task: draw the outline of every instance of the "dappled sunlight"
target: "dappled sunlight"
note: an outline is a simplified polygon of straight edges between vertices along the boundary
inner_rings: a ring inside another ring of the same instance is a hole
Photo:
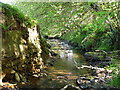
[[[1,2],[0,3],[1,8],[0,9],[1,16],[0,19],[1,25],[0,23],[1,30],[0,41],[0,47],[2,55],[0,61],[0,90],[9,89],[36,89],[47,89],[52,88],[63,90],[77,90],[103,90],[101,89],[110,90],[114,89],[118,90],[120,85],[119,75],[120,71],[120,65],[119,61],[120,57],[120,33],[119,29],[120,27],[119,23],[120,21],[118,17],[119,6],[120,2],[99,2],[99,0],[96,2],[53,2],[48,3],[40,2],[23,2],[14,0],[11,4],[15,4],[13,5],[5,4]]]
[[[39,52],[41,52],[41,48],[39,38],[39,33],[37,32],[37,28],[36,27],[38,26],[33,27],[35,28],[28,28],[29,36],[29,42],[33,43],[33,45],[37,46],[35,47],[39,49]]]
[[[56,74],[57,76],[57,74],[62,75],[69,75],[73,73],[66,71],[68,70],[54,70],[53,69],[52,74]]]
[[[83,55],[79,54],[75,54],[75,52],[73,56],[75,58],[83,58]]]

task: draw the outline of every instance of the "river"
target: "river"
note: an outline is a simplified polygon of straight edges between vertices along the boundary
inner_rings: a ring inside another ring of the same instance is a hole
[[[73,90],[78,89],[80,89],[76,83],[76,80],[81,77],[85,77],[88,76],[86,77],[92,76],[92,70],[87,68],[77,69],[76,66],[86,65],[89,66],[89,63],[87,62],[82,54],[81,55],[79,50],[74,50],[74,48],[66,43],[60,40],[55,39],[52,39],[48,40],[48,44],[49,42],[51,45],[52,52],[53,51],[59,55],[52,57],[54,58],[50,58],[47,60],[48,62],[51,61],[55,62],[51,64],[51,66],[46,69],[46,71],[47,75],[45,77],[37,79],[32,79],[32,82],[31,80],[30,85],[24,86],[25,90],[27,88],[35,90],[34,89],[40,90],[43,89],[47,90],[51,88],[57,89],[72,88]],[[70,87],[67,86],[69,85]]]

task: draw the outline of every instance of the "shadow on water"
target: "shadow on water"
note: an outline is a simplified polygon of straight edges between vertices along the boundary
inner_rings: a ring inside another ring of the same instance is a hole
[[[58,54],[55,58],[55,62],[54,62],[53,66],[49,67],[47,70],[48,75],[46,77],[38,79],[33,79],[31,83],[33,84],[31,85],[25,86],[25,88],[32,88],[30,89],[34,88],[38,89],[43,88],[41,89],[45,88],[43,89],[52,88],[59,88],[59,89],[64,87],[64,86],[68,84],[75,85],[76,85],[76,79],[80,77],[80,76],[87,75],[87,76],[91,75],[91,70],[89,69],[79,69],[81,70],[76,69],[75,64],[77,64],[79,66],[85,64],[83,65],[88,65],[88,64],[78,50],[75,50],[70,46],[64,42],[56,39],[52,39],[50,40],[49,41],[50,45],[51,43],[52,49],[53,51]],[[49,58],[48,62],[50,60]]]

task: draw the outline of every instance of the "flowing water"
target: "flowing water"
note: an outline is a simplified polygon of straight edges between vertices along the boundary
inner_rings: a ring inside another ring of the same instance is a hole
[[[66,85],[70,84],[76,86],[76,79],[80,77],[81,76],[87,76],[91,75],[91,70],[89,69],[82,69],[78,70],[75,66],[88,65],[88,64],[85,60],[83,56],[80,54],[79,50],[74,50],[74,48],[73,48],[69,45],[62,41],[55,39],[50,39],[49,42],[52,46],[52,50],[59,55],[56,56],[54,57],[53,58],[48,60],[48,62],[52,60],[54,61],[53,66],[50,67],[46,70],[48,75],[46,77],[38,79],[32,81],[32,85],[30,85],[26,88],[35,88],[40,89],[47,88],[45,89],[53,88],[55,89],[59,88],[59,89],[64,87]]]

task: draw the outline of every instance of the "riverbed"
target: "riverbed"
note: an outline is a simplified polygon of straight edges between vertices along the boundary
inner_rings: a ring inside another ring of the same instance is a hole
[[[51,39],[47,41],[51,46],[52,51],[56,53],[58,55],[51,57],[53,58],[48,58],[47,63],[49,63],[50,64],[48,68],[46,70],[46,76],[45,74],[43,78],[35,78],[37,79],[32,78],[30,83],[29,84],[29,85],[22,86],[23,89],[29,88],[30,89],[35,89],[39,90],[43,89],[47,89],[47,90],[52,88],[55,89],[63,89],[63,90],[67,88],[75,90],[78,89],[78,90],[80,89],[81,90],[82,88],[86,90],[91,90],[91,87],[93,90],[97,90],[99,88],[105,88],[101,86],[109,87],[107,86],[109,85],[105,85],[105,81],[94,75],[92,74],[96,71],[91,69],[92,68],[93,68],[80,52],[80,50],[76,50],[71,46],[66,43],[66,42],[56,39]],[[87,68],[79,68],[79,69],[76,67],[89,67]],[[104,76],[100,77],[103,78],[103,77]],[[97,68],[100,69],[102,68]],[[92,85],[90,84],[93,83]],[[104,75],[104,72],[103,73]],[[99,82],[96,82],[97,81]]]

